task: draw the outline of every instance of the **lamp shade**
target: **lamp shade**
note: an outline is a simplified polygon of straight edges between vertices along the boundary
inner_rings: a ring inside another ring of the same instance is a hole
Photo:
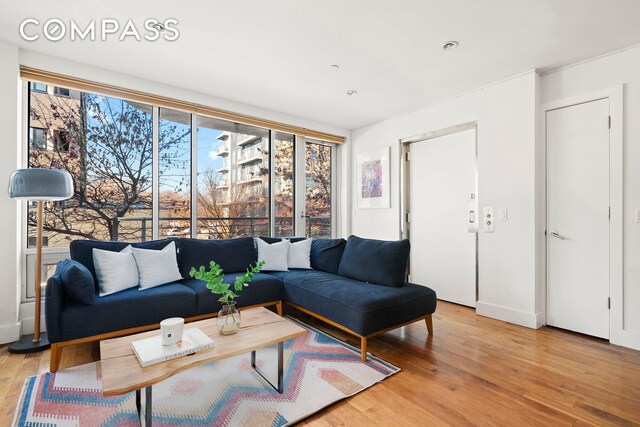
[[[71,198],[73,194],[73,184],[71,175],[66,171],[54,169],[30,168],[32,169],[20,169],[13,172],[10,179],[9,188],[9,196],[14,199],[53,201],[65,200]]]

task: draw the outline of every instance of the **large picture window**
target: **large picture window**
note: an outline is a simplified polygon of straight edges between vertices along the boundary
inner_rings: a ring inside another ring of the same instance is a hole
[[[164,108],[159,108],[160,119],[159,124],[158,148],[159,190],[159,237],[190,237],[191,233],[191,114]]]
[[[284,132],[275,132],[274,139],[274,166],[273,170],[274,180],[274,196],[275,218],[274,237],[290,236],[295,235],[295,215],[294,204],[295,182],[295,136]]]
[[[332,174],[325,171],[332,170],[332,147],[323,143],[317,142],[307,142],[305,156],[306,161],[305,168],[306,173],[305,186],[306,213],[305,224],[305,233],[307,237],[329,238],[332,234]]]
[[[152,192],[152,107],[94,94],[43,85],[39,86],[30,85],[31,89],[29,95],[29,136],[28,167],[65,169],[73,176],[75,191],[71,200],[46,204],[43,223],[44,239],[48,246],[67,246],[71,240],[80,238],[89,239],[136,241],[151,237],[151,229],[145,230],[136,222],[123,220],[134,217],[151,215]],[[28,245],[35,241],[36,211],[29,205],[28,214]]]
[[[309,140],[292,133],[229,121],[201,114],[63,87],[58,85],[29,82],[25,84],[28,101],[28,167],[54,168],[68,170],[73,177],[75,192],[70,200],[45,204],[44,226],[44,246],[65,248],[74,239],[138,241],[171,236],[216,239],[250,236],[290,236],[329,237],[333,234],[332,219],[332,144]],[[35,239],[35,209],[29,204],[26,245],[31,248]],[[297,151],[305,160],[296,165]]]
[[[197,200],[198,238],[207,239],[216,239],[249,236],[269,235],[269,176],[270,172],[269,161],[270,131],[262,128],[234,123],[198,115],[197,141],[198,189]]]

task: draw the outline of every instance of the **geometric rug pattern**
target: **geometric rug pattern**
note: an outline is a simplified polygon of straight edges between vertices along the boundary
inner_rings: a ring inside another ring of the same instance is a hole
[[[250,365],[250,353],[189,369],[153,386],[153,426],[285,426],[301,420],[331,404],[357,393],[398,372],[399,368],[371,355],[366,363],[361,361],[360,350],[342,342],[310,326],[297,322],[309,331],[303,336],[285,342],[284,361],[284,393],[280,394],[264,381]],[[14,419],[13,426],[41,427],[112,426],[116,427],[139,426],[135,404],[135,393],[106,398],[102,396],[101,378],[95,362],[51,373],[28,377],[25,381]],[[276,384],[277,346],[257,350],[257,366]]]

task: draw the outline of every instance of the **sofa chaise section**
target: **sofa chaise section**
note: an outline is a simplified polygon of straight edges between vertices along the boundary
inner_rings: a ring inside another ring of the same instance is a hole
[[[400,287],[392,287],[368,283],[320,271],[310,270],[295,270],[290,272],[274,273],[284,281],[284,298],[287,303],[298,309],[333,325],[360,338],[361,344],[362,359],[366,361],[367,347],[367,339],[404,325],[424,319],[429,333],[433,333],[431,315],[436,309],[436,293],[428,287],[407,283]]]

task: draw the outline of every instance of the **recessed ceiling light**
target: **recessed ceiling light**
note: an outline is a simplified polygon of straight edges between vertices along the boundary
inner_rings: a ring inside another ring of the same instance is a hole
[[[346,92],[347,95],[352,96],[357,94],[358,92],[355,90],[350,90]]]
[[[340,67],[339,65],[335,64],[331,65],[330,68],[334,70],[338,70]]]
[[[456,49],[459,45],[460,44],[456,41],[449,41],[445,43],[444,43],[442,47],[443,50],[447,50],[448,51]]]

